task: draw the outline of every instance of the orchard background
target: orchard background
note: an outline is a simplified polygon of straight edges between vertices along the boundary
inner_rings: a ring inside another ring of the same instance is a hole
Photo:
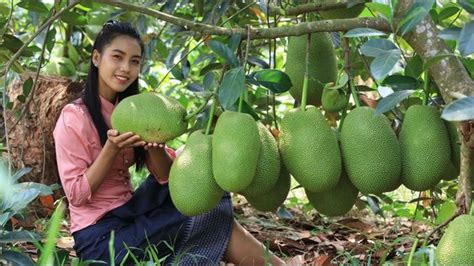
[[[244,198],[236,194],[233,198],[236,218],[271,250],[283,256],[303,255],[307,263],[392,264],[433,263],[434,249],[446,225],[458,215],[469,213],[472,199],[474,129],[474,58],[474,2],[470,0],[379,0],[367,1],[355,0],[328,2],[297,0],[236,0],[152,0],[130,1],[0,0],[0,78],[2,122],[0,131],[3,172],[0,178],[0,258],[26,264],[45,263],[53,257],[58,264],[85,264],[75,258],[59,181],[57,174],[51,133],[62,106],[79,95],[89,67],[92,41],[103,24],[110,19],[129,21],[138,28],[145,42],[145,59],[140,77],[140,86],[144,92],[154,91],[175,98],[191,113],[197,114],[188,124],[193,130],[206,128],[213,99],[218,98],[221,110],[236,110],[240,93],[245,92],[242,110],[272,127],[274,135],[278,135],[279,124],[285,113],[297,104],[288,92],[292,84],[285,70],[288,37],[330,31],[337,58],[338,80],[330,86],[342,88],[351,97],[341,114],[326,114],[326,120],[336,129],[346,112],[359,103],[372,107],[390,119],[394,131],[398,133],[407,107],[421,102],[438,107],[444,119],[456,123],[461,147],[460,175],[457,179],[441,182],[430,190],[415,193],[403,187],[392,192],[375,195],[359,195],[354,208],[344,216],[329,218],[316,213],[295,181],[285,203],[274,213],[262,213],[251,208]],[[323,20],[318,12],[356,6],[366,5],[357,18]],[[177,149],[186,142],[186,134],[166,144]],[[148,174],[131,170],[135,187]]]

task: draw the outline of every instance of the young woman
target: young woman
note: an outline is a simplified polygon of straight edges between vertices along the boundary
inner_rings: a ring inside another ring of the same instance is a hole
[[[110,117],[115,105],[126,97],[138,93],[138,77],[142,61],[143,43],[138,33],[130,24],[109,20],[98,34],[94,42],[90,67],[83,96],[64,107],[55,127],[54,134],[58,167],[62,184],[69,203],[71,229],[75,242],[74,248],[81,259],[88,260],[100,260],[110,263],[111,259],[119,263],[126,258],[127,251],[131,251],[137,256],[143,256],[143,250],[150,244],[156,245],[159,257],[166,258],[166,263],[176,262],[180,264],[217,264],[221,259],[236,264],[248,264],[255,265],[264,264],[264,258],[273,265],[284,264],[282,260],[271,254],[266,256],[265,247],[233,219],[231,200],[229,194],[225,195],[217,207],[204,215],[187,217],[179,213],[173,205],[168,190],[167,179],[175,152],[157,143],[146,143],[137,135],[132,132],[118,132],[110,127]],[[136,191],[132,191],[128,168],[135,163],[138,169],[145,165],[152,173]],[[113,238],[114,254],[109,254],[109,242]]]

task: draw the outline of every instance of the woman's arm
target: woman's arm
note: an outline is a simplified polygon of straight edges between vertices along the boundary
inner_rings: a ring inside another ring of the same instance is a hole
[[[167,153],[163,144],[149,143],[144,147],[148,152],[148,154],[154,167],[154,173],[158,179],[166,179],[168,178],[172,162],[173,162],[172,158]]]
[[[116,157],[122,149],[126,148],[142,146],[146,143],[141,140],[139,136],[129,132],[124,133],[119,135],[117,130],[108,130],[107,134],[108,138],[103,148],[96,159],[92,164],[87,170],[85,174],[89,182],[92,194],[98,189],[104,180],[111,168],[113,164]]]

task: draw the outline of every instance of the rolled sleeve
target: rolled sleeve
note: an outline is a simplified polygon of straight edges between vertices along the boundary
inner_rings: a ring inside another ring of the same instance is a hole
[[[93,160],[93,149],[92,144],[88,141],[90,133],[90,129],[86,128],[89,124],[86,119],[86,114],[76,106],[70,104],[64,108],[56,124],[53,134],[55,142],[55,147],[58,170],[63,188],[70,204],[76,206],[80,206],[91,200],[92,194],[89,182],[85,173]]]
[[[155,178],[160,184],[164,184],[168,182],[168,176],[164,177],[162,177],[157,174],[157,170],[155,165],[153,163],[150,156],[147,155],[145,159],[145,165],[146,165],[148,170],[152,173]],[[165,146],[165,150],[169,157],[174,161],[175,157],[176,159],[176,154],[174,150],[170,148],[166,147]]]

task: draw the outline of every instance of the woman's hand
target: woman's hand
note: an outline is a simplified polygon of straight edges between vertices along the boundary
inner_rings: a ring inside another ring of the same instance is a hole
[[[125,148],[142,147],[148,144],[145,141],[141,140],[140,136],[131,132],[127,132],[120,134],[119,134],[117,130],[111,129],[107,131],[108,142],[112,145],[110,145],[114,150],[118,151]]]
[[[150,151],[154,149],[162,149],[166,146],[162,143],[146,143],[144,147],[145,150],[150,150]]]

